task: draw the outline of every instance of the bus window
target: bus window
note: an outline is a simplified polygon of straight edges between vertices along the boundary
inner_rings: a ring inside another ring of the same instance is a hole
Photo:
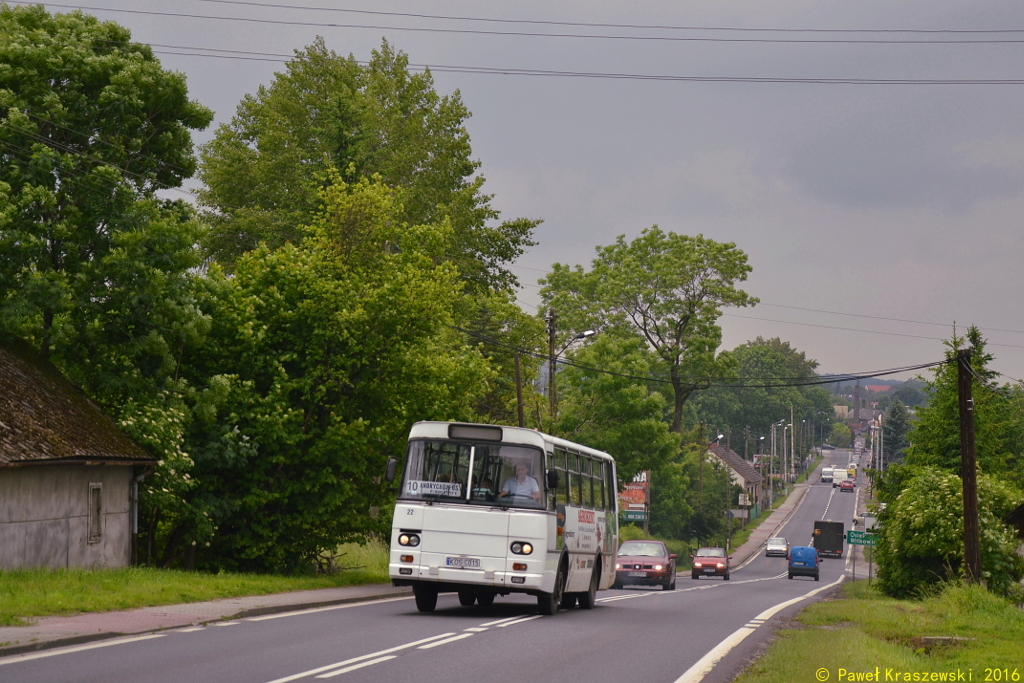
[[[571,471],[569,474],[569,501],[572,506],[581,506],[581,491],[578,456],[574,454],[569,454],[569,463]]]
[[[581,481],[582,493],[581,497],[583,506],[589,508],[594,508],[592,485],[593,480],[591,474],[591,460],[581,455]]]
[[[553,461],[553,466],[558,473],[559,479],[559,486],[555,492],[556,496],[555,503],[564,505],[568,503],[568,497],[567,495],[569,483],[569,478],[566,469],[567,461],[567,454],[564,450],[556,449]]]
[[[607,508],[610,512],[616,509],[616,504],[618,487],[614,475],[614,470],[610,462],[605,464],[605,489],[607,493]]]
[[[593,481],[594,489],[595,508],[602,510],[608,510],[605,497],[604,478],[604,463],[599,461],[594,461],[594,477]]]
[[[419,498],[423,497],[457,499],[465,497],[464,477],[469,465],[470,446],[466,444],[447,442],[414,441],[410,442],[402,491],[403,497]]]

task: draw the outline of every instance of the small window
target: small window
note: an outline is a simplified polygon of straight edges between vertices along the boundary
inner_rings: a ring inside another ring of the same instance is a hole
[[[88,520],[89,535],[88,540],[90,544],[100,542],[102,538],[103,526],[102,482],[89,482],[89,496],[88,501],[89,505]]]

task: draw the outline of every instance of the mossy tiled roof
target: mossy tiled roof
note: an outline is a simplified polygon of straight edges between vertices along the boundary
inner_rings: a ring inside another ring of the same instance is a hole
[[[77,387],[66,380],[55,367],[20,340],[2,339],[0,343],[0,466],[87,461],[138,463],[157,460],[120,431],[112,420],[107,416]]]

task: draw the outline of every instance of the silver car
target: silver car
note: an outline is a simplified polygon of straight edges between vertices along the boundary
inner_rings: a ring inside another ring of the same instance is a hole
[[[766,544],[766,556],[780,556],[787,557],[789,548],[787,539],[783,537],[776,537],[768,540]]]

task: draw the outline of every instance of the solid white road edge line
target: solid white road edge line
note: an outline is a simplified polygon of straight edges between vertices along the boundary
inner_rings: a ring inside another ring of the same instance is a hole
[[[384,603],[412,599],[413,596],[404,596],[402,597],[374,600],[369,600],[358,602],[292,611],[246,618],[245,621],[259,621],[311,614],[319,612],[335,610],[367,605]]]
[[[285,683],[305,677],[317,674],[333,669],[394,652],[413,647],[432,641],[454,635],[454,632],[450,632],[423,639],[410,643],[367,654],[340,662],[273,680],[268,683]]]
[[[748,624],[733,633],[706,654],[678,678],[674,683],[699,683],[728,653],[748,636],[755,631],[757,627],[752,627]],[[802,596],[783,602],[764,611],[755,617],[756,620],[768,620],[775,614],[785,608],[839,584],[846,578],[843,574],[839,579],[832,583],[809,592]]]
[[[362,668],[373,665],[378,663],[396,658],[395,654],[386,656],[356,664],[341,669],[317,676],[317,678],[328,678]]]
[[[164,637],[164,634],[152,634],[141,636],[111,640],[90,644],[52,650],[44,652],[24,655],[14,655],[6,658],[0,659],[0,666],[20,662],[99,648],[141,641],[156,638]]]

